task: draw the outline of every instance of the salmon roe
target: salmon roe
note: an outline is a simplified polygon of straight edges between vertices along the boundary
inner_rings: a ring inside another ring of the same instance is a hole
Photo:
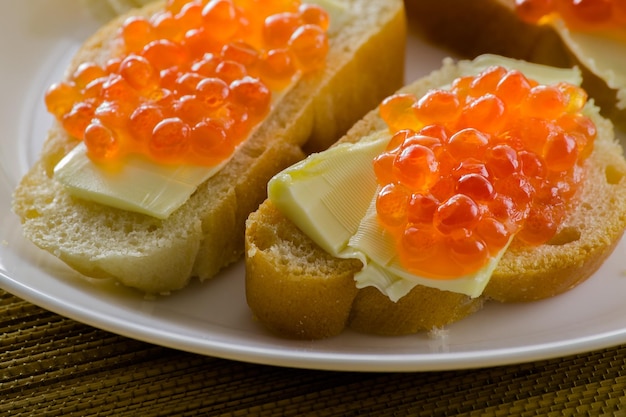
[[[373,166],[380,188],[375,200],[379,223],[395,240],[400,260],[407,270],[417,275],[446,279],[459,277],[476,271],[508,244],[513,235],[521,245],[541,245],[553,237],[566,213],[567,206],[583,178],[583,163],[591,152],[596,134],[594,122],[580,112],[588,99],[585,90],[570,84],[540,85],[517,71],[494,66],[475,76],[461,77],[454,81],[450,90],[432,90],[419,99],[410,94],[396,94],[384,100],[380,107],[380,113],[393,135],[385,151],[374,159]]]
[[[626,23],[626,1],[622,0],[515,0],[515,6],[516,12],[521,19],[530,23],[536,23],[543,19],[553,14],[557,14],[563,18],[570,27],[580,29],[593,29],[597,28],[606,29],[612,29],[623,28]]]
[[[51,86],[44,97],[48,111],[54,115],[70,135],[84,141],[90,158],[97,162],[115,161],[129,154],[142,154],[159,163],[188,163],[206,165],[218,163],[231,153],[234,149],[268,113],[271,107],[271,91],[280,91],[297,76],[323,67],[328,48],[327,29],[330,16],[321,7],[290,0],[168,0],[164,9],[149,17],[129,17],[119,30],[122,53],[105,63],[86,62],[65,80]]]

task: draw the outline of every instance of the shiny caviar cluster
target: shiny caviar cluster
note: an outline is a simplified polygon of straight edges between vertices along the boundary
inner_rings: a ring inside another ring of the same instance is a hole
[[[550,14],[557,13],[567,22],[569,26],[576,28],[623,28],[626,23],[626,0],[515,0],[515,5],[516,11],[521,19],[530,23],[535,23],[539,21]]]
[[[115,161],[128,154],[143,154],[160,163],[189,163],[211,165],[219,162],[232,153],[234,149],[269,112],[271,105],[271,93],[287,86],[296,74],[312,71],[324,65],[328,44],[326,33],[329,23],[328,13],[318,6],[293,0],[169,0],[164,9],[149,17],[130,17],[122,25],[119,36],[123,51],[120,55],[101,65],[91,62],[82,63],[67,81],[55,84],[48,89],[45,99],[48,110],[57,118],[68,133],[84,142],[91,159],[98,162]]]
[[[453,278],[477,271],[492,257],[507,245],[513,235],[523,245],[540,245],[553,237],[564,215],[568,201],[575,193],[583,175],[582,163],[591,153],[596,133],[595,123],[580,113],[588,97],[580,87],[565,83],[548,86],[540,85],[517,71],[493,66],[476,75],[455,79],[450,90],[432,90],[419,99],[412,95],[399,93],[388,98],[381,104],[380,114],[394,133],[385,151],[374,160],[374,169],[380,188],[376,198],[377,217],[384,228],[394,236],[401,261],[408,271],[422,276]]]

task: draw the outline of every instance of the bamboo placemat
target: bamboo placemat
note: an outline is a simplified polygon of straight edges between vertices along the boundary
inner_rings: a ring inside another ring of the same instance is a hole
[[[365,415],[388,416],[575,416],[584,415],[601,416],[626,415],[626,346],[558,359],[512,366],[473,370],[421,373],[370,373],[313,371],[249,364],[182,352],[126,338],[85,325],[45,310],[0,290],[0,416],[186,416],[199,415],[222,416],[348,416]]]

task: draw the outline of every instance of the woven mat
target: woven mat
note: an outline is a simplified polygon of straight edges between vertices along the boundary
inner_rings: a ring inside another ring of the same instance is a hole
[[[348,416],[365,415],[388,416],[533,416],[626,415],[626,346],[560,359],[520,365],[477,370],[423,373],[368,373],[312,371],[249,364],[186,353],[133,340],[87,326],[47,311],[0,290],[0,416],[171,416],[175,415],[258,416]]]

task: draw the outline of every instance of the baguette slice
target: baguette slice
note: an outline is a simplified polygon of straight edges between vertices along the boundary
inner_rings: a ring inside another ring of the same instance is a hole
[[[623,75],[624,52],[626,42],[621,49],[613,47],[616,62],[622,62],[621,68],[603,68],[594,56],[586,52],[590,47],[582,48],[565,27],[558,29],[551,25],[538,25],[526,23],[519,19],[514,9],[515,0],[483,0],[463,1],[451,0],[431,1],[405,0],[410,26],[428,40],[446,48],[463,57],[472,58],[482,54],[491,53],[557,67],[567,68],[577,66],[581,69],[583,76],[583,87],[594,99],[604,116],[610,118],[619,128],[626,128],[626,86]],[[597,49],[605,48],[607,43],[601,41]]]
[[[40,158],[22,180],[14,193],[13,210],[21,219],[26,237],[86,276],[98,278],[111,278],[147,293],[164,293],[184,287],[192,276],[204,280],[213,276],[223,267],[241,258],[244,248],[243,236],[246,217],[266,198],[266,182],[278,171],[304,157],[305,152],[324,149],[337,140],[358,119],[403,82],[405,35],[406,27],[402,0],[341,0],[350,15],[339,30],[329,33],[329,52],[324,70],[299,80],[258,129],[237,151],[233,158],[219,173],[202,184],[183,206],[163,220],[74,198],[52,176],[53,167],[77,143],[56,124],[50,130]],[[123,15],[102,28],[82,45],[68,69],[69,74],[84,60],[103,62],[117,53],[115,35],[126,16]],[[134,11],[133,14],[149,15],[162,8],[164,3],[159,2]]]
[[[436,329],[459,320],[479,310],[485,301],[492,299],[504,302],[530,301],[557,295],[573,287],[589,277],[612,251],[626,227],[626,165],[620,145],[616,142],[611,122],[598,115],[594,106],[592,116],[599,132],[592,155],[586,161],[586,177],[578,196],[571,204],[567,217],[552,240],[543,246],[530,248],[512,244],[501,260],[482,296],[475,298],[418,285],[396,304],[372,286],[358,290],[352,278],[362,267],[360,261],[334,258],[318,246],[277,210],[270,200],[266,200],[248,219],[246,233],[246,289],[247,301],[253,313],[264,326],[280,335],[297,338],[314,339],[334,336],[347,327],[362,332],[389,335],[400,335]],[[419,97],[431,88],[448,84],[460,75],[458,67],[451,59],[446,59],[442,68],[402,89]],[[375,109],[355,125],[340,142],[355,142],[373,132],[387,128]]]

